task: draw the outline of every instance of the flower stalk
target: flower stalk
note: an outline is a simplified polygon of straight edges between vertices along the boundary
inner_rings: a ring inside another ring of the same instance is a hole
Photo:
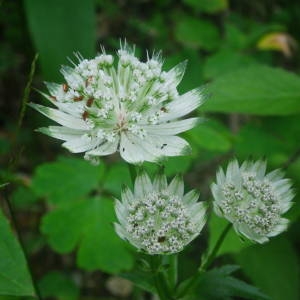
[[[207,270],[213,262],[218,252],[226,237],[232,226],[229,222],[220,235],[214,247],[211,252],[207,257],[208,258],[204,259],[197,271],[197,272],[190,280],[185,286],[178,294],[179,299],[185,295],[196,286],[200,278],[201,274],[202,274],[207,271]]]

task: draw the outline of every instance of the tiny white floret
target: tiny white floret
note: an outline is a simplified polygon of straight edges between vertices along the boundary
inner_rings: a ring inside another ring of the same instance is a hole
[[[170,254],[179,252],[195,238],[199,235],[206,221],[206,206],[204,202],[197,202],[199,195],[194,189],[184,196],[184,184],[181,178],[177,175],[168,186],[166,176],[161,174],[155,177],[153,183],[143,170],[136,178],[133,192],[128,188],[123,188],[121,201],[117,200],[115,205],[115,209],[118,221],[115,225],[116,231],[121,238],[128,241],[138,249],[152,255],[157,254]]]

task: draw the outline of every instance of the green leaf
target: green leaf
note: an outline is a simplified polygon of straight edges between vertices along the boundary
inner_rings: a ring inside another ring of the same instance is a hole
[[[79,289],[76,285],[73,280],[63,273],[58,271],[51,271],[42,277],[38,284],[41,295],[44,298],[49,298],[49,297],[61,300],[75,300],[79,298],[79,293],[80,293]]]
[[[122,163],[116,163],[108,169],[107,173],[105,175],[103,186],[104,189],[109,192],[113,194],[114,196],[119,197],[120,195],[120,187],[124,184],[128,186],[131,186],[131,178],[128,166],[124,163],[120,162]]]
[[[144,290],[154,294],[156,293],[156,289],[154,283],[154,275],[148,273],[136,271],[137,272],[123,273],[122,273],[118,275],[133,282],[135,285]]]
[[[187,172],[192,163],[192,157],[190,156],[183,156],[181,157],[171,157],[166,160],[163,164],[165,168],[164,171],[164,173],[168,176],[173,176],[180,173],[183,174]]]
[[[84,56],[92,56],[95,54],[96,34],[96,17],[93,0],[66,0],[62,1],[58,0],[47,1],[25,0],[24,5],[30,33],[37,52],[39,52],[42,70],[47,80],[53,80],[58,78],[60,65],[67,63],[67,56],[71,57],[74,51],[79,51]]]
[[[211,97],[202,107],[205,111],[216,112],[233,112],[262,115],[282,115],[295,114],[300,112],[300,78],[294,74],[278,69],[265,66],[254,66],[248,68],[237,70],[220,77],[212,83],[210,87]]]
[[[218,252],[218,255],[221,255],[229,253],[237,253],[243,249],[244,248],[248,247],[253,244],[247,240],[243,241],[241,239],[236,233],[232,227],[226,236]],[[210,253],[217,242],[218,239],[221,234],[226,226],[227,226],[228,222],[226,219],[222,218],[219,217],[214,214],[212,214],[210,218],[208,223],[210,235],[209,238],[209,244],[208,249],[209,253]]]
[[[23,186],[19,186],[13,193],[11,197],[11,202],[13,205],[15,207],[19,209],[25,209],[31,206],[38,200],[37,197],[30,188]]]
[[[30,275],[28,271],[26,260],[22,250],[8,223],[1,210],[0,211],[0,295],[27,296],[34,296],[35,294]]]
[[[90,163],[82,159],[61,157],[58,161],[44,164],[37,167],[33,178],[32,187],[35,193],[39,196],[44,196],[51,202],[57,204],[76,200],[81,198],[93,190],[99,188],[99,182],[103,176],[104,168],[103,164],[96,166],[91,165]]]
[[[213,79],[230,72],[232,72],[232,70],[236,70],[250,66],[256,63],[254,59],[249,56],[237,53],[231,49],[224,49],[212,55],[207,58],[204,65],[204,75],[205,79]]]
[[[81,267],[90,271],[99,269],[106,272],[115,273],[130,269],[133,264],[133,258],[128,248],[126,243],[119,238],[114,231],[113,222],[115,221],[113,201],[103,198],[94,198],[85,200],[69,203],[47,214],[43,219],[41,229],[44,234],[48,237],[49,244],[57,251],[61,253],[68,253],[78,247],[77,260],[77,264]]]
[[[189,300],[226,300],[235,299],[238,297],[244,299],[251,299],[255,300],[264,299],[271,299],[264,294],[257,288],[245,282],[235,278],[229,275],[234,272],[240,267],[231,265],[226,265],[220,268],[213,269],[207,272],[199,274],[199,276],[197,279],[197,284],[194,290],[192,290],[182,299]]]
[[[231,139],[231,135],[227,128],[220,123],[212,120],[211,121],[203,123],[189,131],[187,134],[192,145],[192,148],[196,147],[197,148],[206,149],[211,151],[224,152],[229,151],[232,145]]]
[[[265,156],[268,157],[269,162],[274,155],[278,155],[280,153],[284,153],[286,145],[281,138],[277,136],[279,132],[276,132],[276,136],[273,132],[266,131],[263,126],[250,123],[242,127],[237,136],[237,139],[234,147],[237,155],[241,159],[247,159],[251,156],[257,158],[257,159]],[[253,147],[253,141],[255,141],[255,147]]]
[[[228,0],[184,0],[183,2],[190,6],[196,10],[198,10],[202,12],[211,13],[217,13],[227,8],[228,6]]]
[[[283,299],[296,300],[300,298],[299,289],[299,281],[300,269],[297,254],[291,243],[285,238],[281,236],[272,240],[268,243],[263,245],[256,245],[245,249],[237,255],[235,256],[237,261],[241,264],[242,269],[244,270],[245,274],[249,276],[254,284],[270,295],[272,300],[281,300]]]
[[[194,48],[199,48],[210,51],[216,49],[219,45],[220,41],[220,37],[217,29],[214,24],[208,21],[202,20],[195,18],[186,16],[179,19],[175,29],[175,35],[176,39],[184,45]]]

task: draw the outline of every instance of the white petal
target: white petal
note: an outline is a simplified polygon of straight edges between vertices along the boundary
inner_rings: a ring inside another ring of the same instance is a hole
[[[215,212],[217,216],[222,217],[224,216],[224,214],[220,207],[219,207],[218,203],[214,201],[213,203],[213,207],[214,211]],[[231,221],[227,216],[226,218],[231,222]]]
[[[253,164],[252,169],[253,172],[256,173],[257,178],[259,179],[263,179],[264,176],[266,171],[266,161],[264,161],[258,160],[260,161],[257,161]]]
[[[121,225],[117,223],[114,223],[115,230],[118,235],[121,239],[126,240],[128,239],[127,234],[127,233]]]
[[[281,233],[287,229],[289,222],[289,220],[284,218],[281,218],[279,222],[279,224],[277,224],[274,228],[271,233],[268,234],[268,237],[272,237],[277,235]]]
[[[126,186],[122,188],[121,195],[122,201],[127,203],[129,204],[133,202],[134,202],[134,196],[131,191],[127,186]]]
[[[226,173],[226,177],[227,181],[235,185],[236,186],[240,186],[241,184],[242,178],[240,174],[240,171],[239,166],[237,160],[232,160],[234,161],[229,162]]]
[[[118,200],[116,200],[115,203],[115,212],[118,219],[122,226],[126,224],[126,220],[128,213],[125,206],[124,207],[123,203]]]
[[[139,138],[137,137],[132,134],[121,133],[120,146],[120,154],[122,158],[126,161],[130,163],[135,163],[133,164],[141,163],[145,161],[155,161],[156,157],[145,149],[141,144],[144,142]],[[130,135],[130,140],[129,138]]]
[[[78,118],[81,119],[81,117],[84,111],[84,103],[80,102],[68,102],[64,103],[56,101],[51,102],[61,111],[66,113],[70,115]]]
[[[176,156],[187,155],[191,153],[191,148],[189,144],[183,139],[179,137],[175,136],[148,136],[147,138],[150,144],[151,144],[155,147],[157,151],[160,151],[161,155],[164,156]]]
[[[168,187],[170,194],[180,196],[178,197],[182,197],[184,193],[184,185],[183,180],[181,176],[177,175],[178,176],[175,176]]]
[[[87,155],[98,156],[103,156],[112,154],[116,152],[118,147],[119,141],[119,136],[117,136],[113,142],[110,142],[106,140],[99,144],[95,149],[91,150],[86,153]]]
[[[219,185],[223,185],[225,183],[226,179],[225,174],[222,168],[220,167],[216,175],[217,183]]]
[[[289,191],[292,186],[291,180],[289,179],[281,179],[277,181],[272,183],[272,185],[276,193],[283,196],[284,198],[284,194]]]
[[[271,172],[266,175],[266,179],[267,179],[271,181],[276,181],[281,179],[282,177],[283,179],[284,173],[279,169],[277,169]]]
[[[166,123],[159,124],[155,125],[142,125],[142,128],[144,128],[148,134],[153,135],[175,135],[182,132],[186,131],[192,128],[198,123],[199,119],[200,118],[188,118],[190,119],[185,119],[183,120]]]
[[[294,190],[290,189],[282,195],[276,196],[279,197],[279,203],[281,211],[282,214],[286,212],[293,204],[292,200],[295,196]]]
[[[134,194],[139,197],[143,197],[153,191],[153,186],[149,177],[145,171],[143,170],[141,171],[140,171],[136,178],[134,186]]]
[[[157,191],[161,191],[166,189],[167,187],[167,180],[166,176],[162,173],[160,174],[158,174],[155,178],[153,184],[154,189]]]
[[[204,202],[196,202],[198,203],[194,203],[191,207],[191,212],[190,219],[192,223],[196,223],[199,227],[200,226],[202,227],[197,229],[200,231],[205,224],[207,217],[207,204]]]
[[[68,141],[62,144],[63,147],[67,148],[70,152],[75,153],[79,153],[87,151],[92,149],[96,147],[100,144],[102,140],[101,139],[93,138],[88,137],[90,136],[84,135],[83,136]]]
[[[235,229],[237,233],[239,233],[243,235],[252,241],[254,241],[261,244],[266,242],[270,240],[267,237],[260,235],[256,233],[252,230],[250,229],[248,225],[244,224],[239,224],[235,223],[234,225],[234,229]]]
[[[190,191],[185,195],[184,195],[183,199],[183,203],[186,205],[189,205],[195,203],[199,198],[199,192],[196,190],[194,189]]]
[[[60,84],[55,83],[51,82],[45,82],[45,86],[46,85],[48,90],[51,95],[55,96],[60,93],[63,89],[62,85]]]
[[[213,197],[216,202],[220,202],[224,200],[225,200],[224,194],[223,193],[219,185],[218,185],[214,183],[211,184],[211,189],[213,196]]]
[[[58,110],[54,109],[44,106],[38,104],[30,103],[29,105],[35,109],[49,118],[66,127],[76,129],[89,129],[87,123],[80,119],[76,118]]]
[[[167,83],[170,83],[168,82],[175,84],[176,87],[181,81],[185,72],[187,64],[187,60],[184,61],[178,64],[170,70],[167,73]]]
[[[37,131],[47,135],[58,139],[67,141],[68,140],[74,139],[77,137],[79,137],[87,133],[87,131],[85,130],[72,129],[67,127],[59,126],[48,126],[50,127],[45,127],[37,129]]]
[[[167,112],[161,116],[159,120],[163,122],[178,118],[183,116],[193,111],[194,110],[203,103],[204,99],[202,89],[198,88],[193,90],[192,90],[180,96],[175,100],[166,105],[165,109],[166,107]]]
[[[42,95],[42,96],[48,100],[53,104],[55,105],[57,101],[54,101],[51,97],[51,96],[39,90],[37,90],[38,93]],[[32,103],[29,103],[29,105],[32,105]]]

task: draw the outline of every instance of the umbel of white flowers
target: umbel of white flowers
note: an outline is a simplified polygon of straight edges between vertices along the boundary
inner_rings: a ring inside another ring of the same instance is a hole
[[[137,248],[149,254],[170,254],[179,252],[200,233],[206,221],[206,205],[202,202],[197,202],[199,195],[195,190],[193,190],[184,195],[184,183],[180,177],[176,176],[168,186],[165,175],[160,174],[156,176],[153,183],[145,172],[141,172],[137,177],[135,181],[133,194],[129,188],[123,188],[121,201],[117,200],[115,204],[115,209],[118,221],[115,225],[116,231],[121,238],[128,241]]]
[[[283,179],[283,173],[278,169],[270,173],[266,174],[266,163],[263,161],[251,162],[246,160],[240,167],[236,159],[228,164],[226,175],[222,169],[218,170],[216,183],[213,183],[211,187],[214,199],[214,209],[217,214],[226,218],[233,224],[235,231],[251,240],[259,243],[263,243],[268,241],[270,237],[277,235],[286,229],[289,221],[281,216],[291,207],[294,194],[291,188],[291,183],[289,179]]]
[[[154,162],[165,156],[175,156],[187,154],[190,149],[189,144],[183,139],[175,135],[194,127],[199,118],[179,119],[196,109],[203,101],[201,89],[197,88],[182,95],[178,94],[177,87],[183,76],[187,62],[182,62],[167,72],[162,70],[163,62],[159,53],[154,53],[150,58],[147,54],[147,62],[142,62],[134,55],[134,49],[125,44],[117,52],[117,58],[104,52],[92,59],[85,59],[77,53],[78,64],[73,63],[73,67],[63,66],[61,70],[66,82],[62,84],[52,83],[46,83],[50,95],[42,93],[56,108],[52,108],[32,103],[31,106],[49,118],[57,122],[60,126],[51,126],[39,129],[40,132],[64,141],[63,146],[73,153],[85,153],[85,158],[97,162],[98,158],[119,151],[123,159],[130,163],[140,163],[144,161]]]

